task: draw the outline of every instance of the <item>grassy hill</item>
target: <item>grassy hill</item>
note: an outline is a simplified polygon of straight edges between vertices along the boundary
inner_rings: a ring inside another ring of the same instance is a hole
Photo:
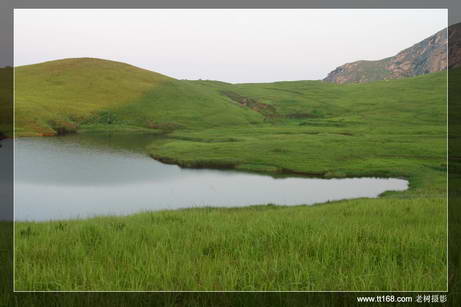
[[[153,72],[122,63],[92,58],[75,58],[48,62],[32,65],[17,67],[15,72],[16,132],[18,136],[31,135],[51,135],[73,131],[83,126],[96,127],[107,126],[103,129],[115,129],[120,126],[150,129],[167,129],[181,127],[211,127],[224,124],[241,125],[261,121],[261,116],[257,113],[228,103],[225,98],[192,86],[189,81],[181,81]]]
[[[376,82],[365,84],[348,84],[340,85],[319,81],[296,81],[254,84],[218,85],[223,90],[234,91],[240,95],[248,97],[261,103],[273,106],[277,119],[304,121],[306,125],[315,125],[326,120],[339,120],[360,123],[371,123],[375,126],[378,124],[391,122],[405,124],[420,124],[427,125],[433,123],[437,125],[446,121],[446,72],[440,72],[411,78]]]
[[[196,81],[178,80],[126,64],[98,59],[80,58],[54,61],[16,68],[16,136],[37,135],[51,135],[83,129],[88,130],[140,130],[163,132],[186,129],[202,129],[222,127],[243,127],[294,122],[300,125],[315,126],[325,126],[352,125],[366,122],[381,123],[385,122],[423,124],[440,123],[446,116],[441,105],[433,102],[443,98],[433,87],[443,87],[445,83],[444,73],[437,73],[410,79],[376,82],[364,85],[358,84],[338,85],[320,81],[305,81],[252,84],[231,84],[214,81]],[[418,114],[418,120],[413,117],[416,109]]]

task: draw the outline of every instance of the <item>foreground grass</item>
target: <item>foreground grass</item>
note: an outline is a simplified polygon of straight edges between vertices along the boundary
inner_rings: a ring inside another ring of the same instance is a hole
[[[93,219],[42,223],[16,222],[16,290],[292,290],[446,290],[446,222],[445,201],[441,199],[416,199],[361,199],[314,206],[281,207],[277,206],[259,206],[232,209],[208,208],[143,213],[125,217],[101,217]]]

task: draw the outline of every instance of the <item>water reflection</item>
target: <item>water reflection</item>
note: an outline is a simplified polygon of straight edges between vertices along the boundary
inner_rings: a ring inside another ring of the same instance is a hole
[[[143,153],[145,146],[154,142],[162,142],[166,140],[147,135],[129,136],[75,135],[74,136],[43,138],[25,138],[16,140],[15,166],[16,176],[15,210],[16,220],[37,220],[60,219],[110,214],[127,214],[144,210],[172,209],[199,206],[243,206],[268,203],[288,205],[310,204],[332,200],[361,197],[375,197],[386,190],[403,190],[407,188],[407,181],[399,179],[357,178],[345,179],[329,179],[293,178],[275,179],[269,176],[231,171],[200,169],[182,169],[174,165],[166,165],[152,159]]]

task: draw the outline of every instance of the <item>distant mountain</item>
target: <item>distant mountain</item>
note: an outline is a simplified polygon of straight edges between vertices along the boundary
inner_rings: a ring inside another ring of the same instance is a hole
[[[397,55],[380,60],[374,61],[358,61],[340,66],[328,74],[324,81],[341,84],[348,83],[361,83],[382,80],[395,79],[420,75],[444,70],[448,67],[460,67],[461,52],[459,46],[455,47],[452,43],[461,42],[461,24],[457,24],[448,28],[444,29],[416,44],[398,53]],[[450,66],[447,62],[447,46],[450,39]]]

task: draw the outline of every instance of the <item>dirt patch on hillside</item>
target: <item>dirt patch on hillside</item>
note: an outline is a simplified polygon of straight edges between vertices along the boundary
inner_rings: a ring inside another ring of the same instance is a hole
[[[269,119],[273,119],[279,116],[278,115],[274,106],[260,102],[252,98],[242,96],[234,92],[230,91],[221,91],[220,93],[225,96],[238,103],[239,105],[247,107],[253,110],[262,114],[265,118]]]

